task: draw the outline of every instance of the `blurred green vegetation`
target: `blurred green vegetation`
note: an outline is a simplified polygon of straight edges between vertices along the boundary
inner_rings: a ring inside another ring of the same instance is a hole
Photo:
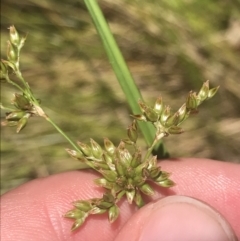
[[[184,157],[189,156],[218,159],[223,161],[240,162],[240,64],[240,0],[227,1],[223,0],[185,0],[181,1],[169,0],[127,0],[100,0],[99,3],[108,21],[138,86],[145,100],[152,104],[160,94],[167,103],[177,109],[182,103],[190,90],[198,90],[204,81],[209,79],[211,86],[221,85],[218,95],[200,107],[200,113],[192,118],[183,125],[187,133],[166,138],[164,142],[172,157]],[[27,0],[23,1],[11,0],[1,0],[1,56],[5,59],[6,43],[8,36],[8,27],[13,23],[20,33],[28,33],[28,37],[21,56],[21,67],[23,75],[32,88],[36,96],[42,100],[42,106],[55,122],[75,140],[88,141],[90,137],[102,143],[102,137],[107,137],[116,143],[126,136],[125,131],[130,122],[130,111],[105,54],[83,1],[67,0],[60,1],[54,0]],[[78,163],[70,158],[64,149],[71,147],[47,122],[39,118],[31,118],[27,127],[19,134],[15,134],[14,128],[1,128],[1,194],[29,180],[64,171],[78,168]],[[15,89],[3,83],[1,87],[1,101],[6,105],[10,103]],[[5,115],[3,110],[1,116]]]

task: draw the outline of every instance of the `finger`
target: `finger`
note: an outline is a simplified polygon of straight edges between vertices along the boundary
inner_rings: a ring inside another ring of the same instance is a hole
[[[195,159],[191,158],[189,159],[178,159],[175,161],[165,161],[161,163],[162,169],[172,172],[172,180],[176,182],[176,186],[170,189],[164,189],[164,196],[174,194],[190,196],[201,200],[209,204],[222,214],[228,221],[239,236],[240,236],[239,222],[240,220],[240,165],[235,163],[229,163],[216,161],[205,159]],[[162,196],[161,192],[157,192],[157,198]]]
[[[201,241],[205,240],[218,241],[238,241],[232,229],[226,220],[218,212],[208,205],[196,199],[184,196],[174,195],[160,199],[145,206],[133,215],[116,237],[115,241],[129,240],[129,234],[131,234],[131,240],[138,241],[152,241],[156,240],[173,241]]]
[[[121,211],[120,218],[113,224],[108,223],[106,215],[92,216],[87,221],[79,230],[73,233],[70,232],[72,221],[62,217],[63,214],[71,208],[71,202],[80,199],[87,199],[102,196],[103,189],[95,187],[93,181],[96,176],[93,172],[82,172],[75,171],[56,175],[46,178],[35,180],[24,185],[2,196],[2,223],[4,223],[2,230],[2,234],[6,241],[16,239],[20,241],[37,240],[99,240],[113,240],[123,225],[135,211],[134,207],[129,205],[125,202],[121,202]],[[237,225],[240,215],[240,209],[237,207],[240,196],[239,187],[239,165],[208,160],[183,159],[175,161],[161,161],[162,170],[173,172],[172,179],[177,182],[177,186],[168,190],[159,187],[155,199],[166,195],[181,194],[196,197],[210,204],[226,217],[239,236]]]
[[[96,240],[103,241],[112,240],[121,227],[134,212],[134,207],[129,207],[125,201],[122,205],[121,218],[111,225],[109,222],[106,215],[95,215],[90,216],[85,224],[77,232],[70,232],[73,221],[62,216],[73,207],[71,203],[76,200],[87,199],[95,197],[101,197],[103,192],[102,188],[98,188],[93,182],[97,175],[90,171],[74,171],[55,175],[49,177],[35,180],[25,184],[2,196],[1,205],[1,213],[3,226],[1,233],[3,240],[8,241],[16,240],[21,241],[48,241],[52,240],[61,241],[65,240],[92,241]]]

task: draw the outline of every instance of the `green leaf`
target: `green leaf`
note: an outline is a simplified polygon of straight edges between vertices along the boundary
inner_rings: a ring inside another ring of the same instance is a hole
[[[90,14],[95,25],[97,31],[102,41],[107,55],[114,71],[121,87],[126,97],[128,103],[133,113],[140,113],[140,109],[137,102],[138,100],[143,99],[134,81],[130,72],[122,55],[114,38],[98,4],[96,0],[84,0]],[[147,144],[149,146],[151,145],[154,139],[155,134],[155,130],[153,126],[149,123],[138,123]],[[167,153],[163,146],[162,142],[161,144],[156,145],[155,150],[159,149],[158,148],[162,150],[161,156],[165,156]]]

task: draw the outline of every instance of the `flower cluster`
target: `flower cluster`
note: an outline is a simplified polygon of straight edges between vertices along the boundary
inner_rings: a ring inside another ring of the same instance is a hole
[[[24,45],[26,38],[27,37],[20,37],[14,26],[10,26],[9,31],[10,29],[10,38],[8,42],[7,53],[7,60],[1,60],[1,79],[5,79],[3,78],[7,77],[8,67],[9,67],[14,71],[18,71],[19,67],[19,61],[20,51]]]
[[[78,201],[74,203],[74,209],[68,212],[65,217],[76,219],[75,220],[72,230],[74,230],[80,226],[90,214],[100,214],[106,212],[109,214],[109,221],[111,222],[115,221],[119,213],[119,209],[116,203],[125,195],[130,205],[134,202],[139,207],[144,206],[143,194],[148,195],[153,195],[154,191],[151,185],[151,181],[163,187],[170,187],[174,185],[173,181],[168,178],[170,174],[162,170],[157,164],[157,160],[156,156],[144,159],[139,149],[136,145],[137,135],[137,123],[134,121],[128,129],[128,139],[121,141],[117,147],[107,138],[104,139],[104,149],[102,149],[98,143],[91,139],[90,140],[90,145],[77,142],[82,152],[81,153],[67,149],[67,151],[71,156],[80,161],[85,163],[94,169],[102,175],[102,177],[95,180],[95,183],[99,186],[103,187],[107,190],[101,199],[92,199],[85,201]],[[132,153],[125,146],[131,144],[134,150]]]
[[[183,132],[182,128],[179,125],[188,118],[191,113],[198,113],[197,107],[205,100],[214,96],[219,87],[209,89],[209,82],[206,81],[198,93],[190,92],[186,99],[186,102],[181,106],[177,112],[172,113],[170,107],[163,104],[162,98],[158,98],[153,108],[139,100],[139,106],[141,110],[141,114],[131,115],[134,119],[132,123],[128,128],[127,132],[128,138],[123,140],[116,146],[107,138],[104,139],[104,149],[94,140],[90,138],[90,144],[78,143],[81,152],[67,149],[67,152],[74,158],[88,165],[103,176],[95,180],[96,184],[106,189],[106,192],[102,198],[95,198],[88,200],[74,202],[74,208],[66,213],[65,217],[75,219],[72,230],[74,230],[81,226],[89,215],[94,214],[99,214],[108,212],[109,221],[112,222],[116,220],[119,214],[119,207],[116,205],[121,198],[126,197],[129,204],[135,203],[139,207],[144,206],[144,195],[153,195],[154,191],[151,185],[153,182],[163,187],[172,187],[175,183],[169,178],[170,173],[161,170],[157,163],[157,157],[151,155],[153,149],[160,139],[170,134],[179,134]],[[156,129],[155,139],[144,156],[136,143],[138,138],[138,129],[136,120],[149,122],[153,124]]]
[[[19,66],[20,51],[24,44],[26,37],[20,37],[14,26],[10,26],[10,40],[8,41],[7,60],[1,60],[0,71],[0,80],[4,80],[8,83],[18,88],[22,94],[15,94],[13,101],[14,109],[6,113],[6,120],[1,124],[11,126],[17,126],[17,132],[23,129],[26,125],[29,118],[33,115],[43,117],[53,125],[59,133],[64,136],[76,150],[66,149],[70,156],[80,161],[101,174],[101,177],[95,180],[95,184],[105,189],[104,195],[100,198],[94,198],[87,200],[74,201],[74,208],[66,213],[65,217],[75,219],[71,230],[75,230],[81,226],[89,215],[108,213],[108,218],[111,223],[115,221],[119,215],[119,208],[117,204],[125,196],[129,204],[133,203],[139,207],[144,206],[144,195],[154,195],[153,183],[166,188],[171,187],[175,184],[170,178],[170,173],[163,171],[157,162],[157,157],[151,155],[154,148],[162,138],[171,134],[179,134],[184,131],[179,125],[188,118],[190,114],[198,112],[198,106],[204,101],[212,97],[216,94],[218,87],[209,89],[209,81],[206,81],[198,93],[191,91],[187,97],[185,103],[174,114],[171,110],[171,108],[163,103],[162,98],[157,99],[154,106],[152,107],[141,101],[138,102],[141,113],[132,115],[134,119],[132,123],[127,130],[127,138],[121,141],[118,145],[114,145],[109,139],[104,138],[104,149],[95,141],[91,138],[89,144],[78,142],[78,146],[73,143],[70,139],[45,113],[40,106],[40,101],[34,97],[33,93],[28,84],[22,76]],[[155,137],[152,143],[144,154],[137,145],[138,135],[138,130],[137,121],[142,121],[149,122],[156,128]],[[11,70],[21,82],[21,86],[10,79],[8,75]],[[1,108],[6,108],[1,105]]]
[[[154,107],[150,107],[141,101],[139,101],[139,106],[143,114],[131,115],[136,119],[140,121],[145,121],[153,123],[156,128],[156,136],[160,136],[164,135],[166,136],[170,134],[180,134],[184,131],[179,125],[188,118],[190,114],[197,113],[198,111],[198,106],[204,101],[213,97],[217,93],[219,86],[211,89],[209,87],[209,81],[206,81],[202,86],[198,93],[190,91],[185,103],[181,106],[177,112],[172,113],[170,107],[164,104],[161,97],[156,100]]]
[[[0,124],[4,126],[17,126],[17,133],[25,127],[27,123],[29,118],[34,115],[43,116],[44,114],[42,110],[39,106],[40,102],[39,100],[35,99],[29,86],[23,78],[21,73],[19,69],[20,52],[25,43],[26,37],[20,37],[17,31],[14,26],[10,26],[9,31],[9,35],[10,37],[8,41],[7,54],[7,60],[1,60],[0,69],[0,80],[8,83],[13,85],[18,88],[21,92],[21,94],[15,93],[14,98],[12,102],[16,109],[6,108],[1,105],[1,108],[6,109],[11,109],[11,112],[6,112],[6,120]],[[9,73],[13,73],[21,82],[23,86],[18,85],[15,81],[12,81],[9,77]]]
[[[104,194],[102,198],[94,198],[86,201],[84,200],[77,201],[73,203],[74,207],[76,207],[72,210],[68,211],[65,215],[65,217],[75,219],[75,221],[71,229],[72,231],[75,230],[81,226],[84,222],[87,217],[91,214],[101,214],[107,212],[108,212],[108,216],[111,223],[115,221],[119,214],[119,209],[117,205],[115,204],[115,200],[113,196],[110,192],[108,192]]]
[[[33,109],[35,108],[33,106],[23,93],[21,96],[20,94],[16,94],[14,95],[13,104],[17,109],[6,113],[6,119],[3,123],[2,121],[2,125],[12,126],[16,126],[17,127],[16,131],[17,133],[21,130],[26,126],[28,120],[34,113]]]

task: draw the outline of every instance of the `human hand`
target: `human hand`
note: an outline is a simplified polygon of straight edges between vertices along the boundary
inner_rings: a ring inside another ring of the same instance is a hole
[[[95,186],[93,182],[97,175],[91,171],[73,171],[31,181],[5,194],[1,198],[1,240],[8,241],[16,240],[21,241],[75,241],[110,241],[115,240],[154,241],[158,240],[165,241],[182,241],[195,240],[208,241],[237,240],[240,236],[240,165],[203,159],[192,159],[185,159],[169,160],[160,162],[162,169],[172,173],[171,179],[178,184],[174,187],[167,189],[156,187],[156,194],[151,198],[158,201],[150,203],[136,212],[136,208],[125,201],[120,203],[120,217],[112,225],[108,222],[106,214],[90,216],[82,227],[74,232],[69,232],[73,221],[62,217],[64,213],[70,209],[72,201],[101,196],[104,190]],[[176,195],[190,196],[206,203],[223,215],[232,228],[231,230],[222,218],[213,210],[203,203],[187,197],[175,196]],[[236,233],[236,238],[233,234],[232,230]],[[174,196],[163,198],[170,195]]]

